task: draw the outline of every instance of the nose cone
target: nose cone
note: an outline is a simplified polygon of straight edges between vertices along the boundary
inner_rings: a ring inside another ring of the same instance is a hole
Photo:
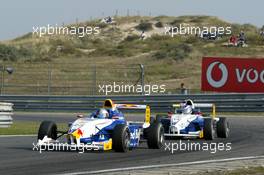
[[[76,120],[72,125],[72,126],[69,131],[69,134],[72,134],[77,136],[80,138],[87,138],[91,137],[96,134],[105,127],[110,125],[112,124],[112,120],[108,119],[102,119],[83,118]]]

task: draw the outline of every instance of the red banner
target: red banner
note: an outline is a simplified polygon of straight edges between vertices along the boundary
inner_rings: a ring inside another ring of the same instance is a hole
[[[236,92],[241,93],[245,92],[250,93],[264,92],[264,59],[247,58],[224,58],[208,57],[204,57],[202,61],[202,69],[201,86],[201,90],[204,91],[227,92]]]

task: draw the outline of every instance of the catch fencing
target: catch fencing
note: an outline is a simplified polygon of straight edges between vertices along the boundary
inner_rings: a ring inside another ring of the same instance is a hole
[[[92,64],[88,61],[84,61],[82,62],[62,63],[58,62],[48,63],[21,63],[17,62],[13,63],[7,63],[0,65],[0,82],[1,80],[0,89],[0,94],[5,95],[9,94],[16,95],[106,95],[99,92],[99,85],[104,85],[113,84],[113,82],[120,84],[139,85],[144,84],[144,66],[139,64],[126,66],[121,64],[117,65],[102,66],[99,64]]]
[[[14,109],[20,111],[73,111],[77,112],[86,111],[91,111],[96,109],[102,107],[103,103],[105,99],[112,99],[116,103],[144,104],[150,105],[152,112],[167,112],[171,110],[171,106],[175,103],[179,103],[186,99],[191,99],[198,103],[212,103],[216,104],[217,111],[226,112],[264,112],[264,94],[197,94],[195,95],[153,95],[147,96],[137,95],[115,96],[19,96],[15,95],[11,96],[0,96],[0,101],[2,101],[14,103]],[[205,109],[205,111],[209,111],[209,109]]]

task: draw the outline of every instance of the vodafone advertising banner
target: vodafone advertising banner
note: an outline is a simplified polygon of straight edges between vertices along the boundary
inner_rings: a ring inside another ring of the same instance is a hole
[[[249,93],[259,93],[264,92],[264,59],[246,58],[226,58],[208,57],[204,57],[202,61],[202,72],[201,83],[202,83],[201,87],[202,91],[228,92]]]

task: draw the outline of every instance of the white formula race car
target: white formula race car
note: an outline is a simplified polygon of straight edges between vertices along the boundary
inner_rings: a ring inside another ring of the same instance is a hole
[[[164,137],[188,137],[203,138],[207,140],[212,140],[217,137],[224,138],[228,138],[230,130],[229,125],[227,118],[223,117],[216,118],[216,108],[214,104],[198,103],[194,104],[192,100],[187,100],[183,103],[173,105],[174,112],[168,113],[168,115],[157,115],[156,120],[162,123],[165,132]],[[209,115],[205,115],[197,108],[212,108],[212,112],[211,116]]]
[[[39,127],[38,138],[38,146],[48,146],[61,143],[58,138],[62,136],[66,136],[66,146],[72,146],[76,145],[79,147],[83,146],[90,150],[114,150],[118,152],[125,152],[130,149],[137,148],[142,140],[146,140],[148,148],[155,149],[159,149],[163,146],[164,142],[164,130],[161,124],[157,122],[153,123],[150,123],[150,107],[146,105],[124,104],[114,104],[111,99],[107,99],[104,103],[103,108],[97,110],[90,115],[86,117],[82,116],[77,116],[78,118],[73,122],[69,124],[69,129],[66,131],[58,131],[57,126],[54,122],[50,121],[43,121]],[[141,109],[145,110],[145,122],[130,122],[126,120],[124,115],[119,109]]]

